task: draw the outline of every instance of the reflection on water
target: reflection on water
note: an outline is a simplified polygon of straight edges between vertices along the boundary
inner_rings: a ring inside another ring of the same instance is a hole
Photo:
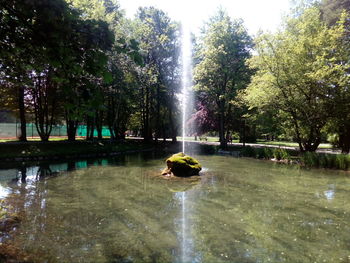
[[[194,244],[194,241],[192,235],[193,227],[193,223],[191,217],[193,215],[194,211],[193,203],[190,202],[195,198],[197,193],[196,189],[192,189],[186,192],[181,192],[175,193],[174,198],[178,200],[180,204],[181,209],[179,214],[179,218],[175,220],[178,228],[177,232],[178,236],[180,251],[179,255],[175,261],[178,262],[202,262],[200,251],[196,251]]]
[[[349,250],[350,208],[348,198],[350,179],[343,173],[319,170],[302,170],[294,166],[283,166],[261,161],[218,156],[197,156],[205,168],[203,177],[167,180],[157,176],[164,165],[164,158],[153,156],[131,155],[105,160],[83,160],[78,162],[56,163],[45,163],[34,166],[24,166],[10,170],[0,170],[0,195],[14,211],[24,215],[24,221],[7,242],[26,252],[28,261],[33,262],[311,262],[350,262]]]
[[[330,184],[329,186],[328,184],[328,190],[324,191],[324,194],[328,200],[330,200],[334,199],[335,195],[335,186],[334,184]]]

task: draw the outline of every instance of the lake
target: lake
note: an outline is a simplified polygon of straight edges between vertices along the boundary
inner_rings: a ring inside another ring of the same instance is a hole
[[[2,237],[1,241],[17,248],[26,255],[25,259],[32,262],[204,262],[350,262],[350,178],[348,172],[312,169],[308,170],[292,165],[286,165],[252,159],[210,155],[194,155],[203,165],[202,177],[165,179],[159,175],[165,164],[166,156],[150,153],[118,156],[112,159],[94,159],[64,162],[44,163],[0,170],[0,195],[6,205],[11,205],[11,210],[22,215],[23,219],[19,227],[8,237]]]

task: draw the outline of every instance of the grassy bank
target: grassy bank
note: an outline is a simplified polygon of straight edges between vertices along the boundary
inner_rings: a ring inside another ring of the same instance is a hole
[[[93,155],[116,153],[131,151],[139,151],[152,148],[153,144],[147,144],[141,141],[133,140],[134,141],[112,142],[109,140],[104,140],[100,142],[92,142],[81,140],[73,142],[64,141],[36,142],[27,142],[23,143],[19,142],[4,143],[0,143],[0,159],[3,160],[11,159],[15,160],[39,158],[43,158],[47,159],[54,158],[75,157]]]
[[[350,155],[346,154],[330,154],[311,152],[301,153],[295,150],[291,150],[280,148],[270,148],[266,147],[262,148],[256,148],[247,146],[247,147],[239,149],[241,156],[247,157],[251,157],[259,159],[265,159],[269,160],[273,159],[278,161],[282,161],[288,163],[297,163],[301,165],[306,167],[325,168],[331,169],[350,170]]]
[[[147,143],[142,140],[128,140],[121,142],[112,142],[108,139],[99,142],[94,140],[94,142],[82,140],[78,140],[74,142],[62,141],[55,141],[45,142],[33,141],[24,143],[20,142],[12,142],[0,143],[0,160],[4,161],[8,160],[13,161],[47,160],[54,159],[72,158],[105,156],[117,153],[136,151],[140,151],[157,148],[162,151],[173,152],[177,152],[181,151],[181,143],[173,144],[171,142]],[[305,153],[301,154],[300,151],[281,148],[262,147],[229,145],[228,149],[228,153],[235,153],[234,155],[253,158],[279,161],[287,163],[297,163],[302,166],[309,167],[350,170],[350,155],[338,154],[310,153]],[[207,154],[214,154],[219,152],[219,145],[197,144],[192,142],[197,145],[197,150],[202,153]]]

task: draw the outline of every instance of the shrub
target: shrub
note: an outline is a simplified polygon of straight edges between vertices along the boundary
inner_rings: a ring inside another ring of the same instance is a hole
[[[291,160],[290,155],[285,149],[281,148],[275,148],[273,151],[273,157],[278,160]]]
[[[328,162],[329,164],[328,155],[326,154],[320,154],[319,156],[319,160],[318,164],[320,168],[321,167],[328,168]]]
[[[336,155],[336,157],[335,164],[337,169],[341,169],[346,170],[349,168],[350,164],[350,156],[348,155],[342,154],[338,154],[340,155]]]
[[[252,157],[256,158],[256,152],[254,148],[249,146],[247,146],[243,148],[241,152],[242,156],[248,157]]]
[[[265,159],[272,159],[274,157],[274,153],[273,149],[269,148],[264,148],[264,153]]]
[[[302,162],[305,166],[310,167],[318,167],[319,165],[319,155],[318,157],[317,153],[311,152],[306,152],[302,154],[301,159]]]
[[[337,169],[341,169],[346,170],[350,168],[350,157],[349,155],[339,154],[321,154],[313,152],[307,152],[301,155],[301,160],[304,165],[308,167],[317,167],[324,168]]]
[[[274,158],[278,160],[289,160],[291,159],[290,154],[287,150],[280,148],[267,148],[269,147],[261,148],[255,148],[248,146],[244,148],[243,148],[241,152],[242,156],[248,157],[252,157],[260,159],[269,159]]]
[[[265,153],[265,148],[256,148],[255,151],[255,158],[261,159],[265,159],[266,158]]]

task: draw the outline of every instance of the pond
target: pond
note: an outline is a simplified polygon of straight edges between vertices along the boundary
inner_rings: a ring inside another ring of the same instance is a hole
[[[282,165],[258,160],[220,156],[196,155],[204,167],[202,176],[198,178],[168,180],[158,176],[164,165],[165,157],[148,153],[122,156],[110,159],[71,161],[67,163],[46,163],[14,169],[0,170],[0,194],[5,203],[11,205],[13,210],[23,215],[21,225],[12,233],[11,238],[2,237],[2,241],[20,249],[30,262],[258,262],[350,262],[350,204],[349,200],[350,178],[346,172],[301,169],[297,166]]]

